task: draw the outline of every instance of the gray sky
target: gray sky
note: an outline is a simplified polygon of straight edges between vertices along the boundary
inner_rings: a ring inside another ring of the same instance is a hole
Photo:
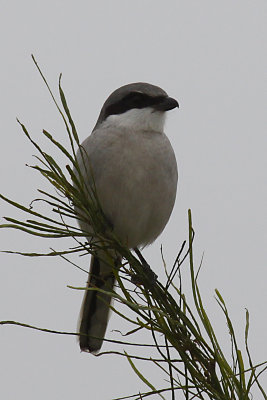
[[[174,1],[163,2],[152,0],[130,2],[124,0],[102,1],[1,1],[0,19],[1,63],[0,124],[3,144],[0,148],[1,192],[27,205],[37,196],[36,189],[47,187],[38,174],[24,166],[35,162],[31,155],[36,153],[21,132],[15,120],[17,116],[25,123],[34,137],[44,146],[48,143],[39,134],[44,127],[59,140],[66,144],[64,128],[30,57],[31,52],[35,55],[51,85],[55,90],[59,73],[63,72],[63,85],[82,140],[91,132],[103,102],[113,89],[130,82],[146,81],[160,86],[179,101],[181,108],[170,115],[165,129],[175,149],[179,170],[179,185],[176,205],[170,221],[160,238],[144,254],[159,275],[163,276],[160,258],[160,243],[169,267],[183,240],[187,238],[187,209],[192,208],[195,232],[195,264],[199,264],[201,256],[205,252],[200,281],[203,296],[222,343],[227,343],[227,327],[213,297],[215,287],[221,291],[237,329],[239,340],[243,340],[245,308],[249,309],[251,316],[250,344],[255,362],[267,360],[266,328],[267,275],[266,260],[266,206],[267,202],[266,167],[266,63],[267,1],[230,0]],[[125,360],[110,356],[99,358],[80,353],[74,338],[44,334],[21,328],[4,326],[0,328],[0,360],[1,394],[4,399],[92,399],[108,399],[137,392],[144,388],[136,378]],[[11,319],[53,329],[75,331],[82,293],[68,289],[65,285],[84,286],[87,276],[58,259],[31,259],[2,254],[0,274],[0,319]],[[28,251],[46,251],[51,246],[61,248],[73,244],[67,241],[53,243],[4,229],[0,234],[1,249]],[[0,202],[0,215],[18,216],[19,212]],[[112,316],[108,330],[121,329],[121,321]],[[155,384],[164,383],[162,375],[156,372],[152,379]],[[80,265],[87,267],[89,260],[83,258]],[[109,333],[109,337],[120,339],[117,333]],[[104,349],[112,349],[107,343]]]

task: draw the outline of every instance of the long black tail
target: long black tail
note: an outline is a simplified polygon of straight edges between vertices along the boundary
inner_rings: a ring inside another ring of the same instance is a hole
[[[79,327],[79,331],[80,335],[79,340],[80,347],[82,351],[96,353],[101,349],[107,326],[110,308],[111,296],[94,290],[86,290],[84,296],[80,314]],[[113,290],[115,282],[115,278],[109,263],[103,261],[103,252],[101,255],[101,259],[96,256],[92,256],[91,261],[88,284],[87,287],[96,287],[110,292]]]

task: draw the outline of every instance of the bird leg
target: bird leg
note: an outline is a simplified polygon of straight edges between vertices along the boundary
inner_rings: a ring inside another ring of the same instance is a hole
[[[152,270],[147,262],[143,256],[138,248],[134,248],[134,251],[138,257],[144,269],[144,271],[146,275],[149,279],[151,283],[155,283],[158,277]],[[140,277],[136,276],[134,277],[132,277],[132,282],[138,284],[138,281],[140,284]]]

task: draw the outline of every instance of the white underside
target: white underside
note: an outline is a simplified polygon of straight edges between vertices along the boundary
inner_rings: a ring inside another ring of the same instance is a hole
[[[139,110],[131,110],[121,115],[111,116],[94,131],[82,144],[88,155],[88,166],[84,168],[79,151],[77,156],[80,161],[80,167],[86,178],[89,187],[92,182],[92,178],[86,174],[85,170],[93,172],[97,192],[100,203],[105,214],[111,223],[117,236],[130,248],[145,246],[154,241],[164,228],[170,216],[175,201],[177,182],[177,167],[174,152],[166,135],[162,133],[165,116],[163,112],[154,112],[150,108]],[[81,223],[82,230],[90,231],[90,225]],[[140,125],[138,130],[135,126]]]

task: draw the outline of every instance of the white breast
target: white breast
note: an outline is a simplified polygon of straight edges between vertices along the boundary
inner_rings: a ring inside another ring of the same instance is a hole
[[[130,248],[146,245],[154,241],[164,228],[171,214],[175,200],[177,184],[177,168],[175,156],[170,143],[165,134],[149,130],[135,130],[124,127],[113,129],[110,120],[108,123],[94,131],[82,144],[88,155],[92,168],[97,192],[103,211],[113,226],[115,234]],[[89,186],[93,179],[89,176],[85,176]],[[85,170],[80,162],[83,174]],[[87,171],[91,170],[87,166]]]

